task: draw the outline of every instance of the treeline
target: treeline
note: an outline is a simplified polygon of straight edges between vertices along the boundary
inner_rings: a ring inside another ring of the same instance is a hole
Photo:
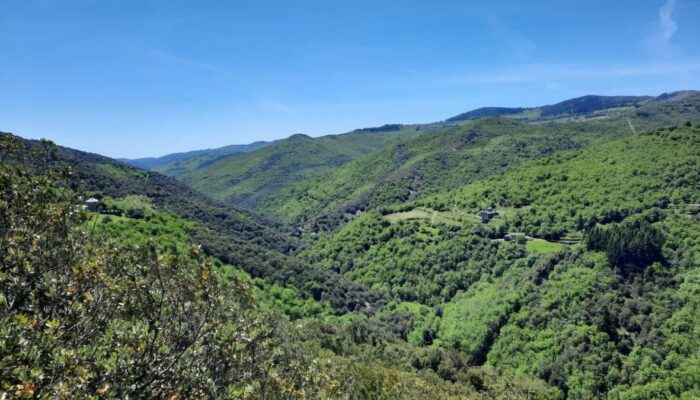
[[[587,248],[593,250],[604,251],[613,265],[620,269],[623,275],[628,276],[641,272],[643,268],[654,262],[663,260],[663,252],[664,236],[657,228],[646,222],[619,223],[608,227],[596,226],[588,232],[586,239]]]

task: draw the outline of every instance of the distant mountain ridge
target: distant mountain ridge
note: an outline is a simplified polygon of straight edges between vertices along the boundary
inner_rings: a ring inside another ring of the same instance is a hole
[[[133,166],[145,169],[152,169],[165,164],[174,163],[178,161],[197,156],[209,155],[210,156],[223,156],[252,151],[274,143],[266,141],[257,141],[249,144],[235,145],[229,145],[213,149],[206,149],[175,153],[168,154],[160,157],[149,157],[133,159],[121,158],[119,160]]]
[[[582,148],[636,134],[631,125],[638,133],[684,121],[700,121],[700,92],[692,96],[670,96],[674,101],[645,101],[635,108],[615,108],[580,117],[532,122],[506,116],[485,117],[469,121],[458,121],[417,137],[407,137],[338,168],[333,168],[318,177],[292,183],[275,193],[267,193],[255,207],[256,211],[278,222],[305,225],[305,229],[322,230],[332,224],[342,226],[344,216],[349,220],[368,210],[399,203],[450,190],[487,177],[499,175],[525,161]],[[565,104],[561,109],[571,109],[572,105]]]
[[[700,92],[693,90],[685,90],[668,93],[664,93],[656,97],[652,96],[613,96],[587,95],[563,101],[555,104],[536,107],[480,107],[446,119],[447,122],[467,121],[486,117],[509,116],[519,119],[533,119],[525,117],[528,112],[537,119],[567,115],[579,115],[610,108],[630,106],[637,106],[648,101],[677,101]],[[148,157],[132,159],[124,158],[118,158],[123,162],[144,169],[155,169],[168,175],[176,176],[180,175],[177,168],[173,168],[176,163],[196,157],[203,159],[199,161],[212,163],[218,159],[229,155],[250,152],[277,142],[278,141],[258,141],[248,144],[227,145],[219,148],[195,150],[168,154],[158,157]],[[386,124],[378,127],[359,128],[354,132],[384,132],[397,131],[402,130],[403,124]],[[518,114],[523,114],[523,118],[518,118]]]
[[[253,210],[277,222],[294,225],[307,225],[310,221],[341,223],[346,218],[375,207],[413,199],[463,185],[505,170],[529,158],[546,156],[550,153],[575,149],[683,121],[698,121],[700,117],[700,91],[686,90],[656,96],[584,96],[537,108],[514,107],[486,107],[464,113],[445,121],[426,124],[392,124],[355,130],[347,133],[317,137],[297,134],[251,151],[229,154],[203,151],[150,169],[176,178],[217,200],[234,206]]]
[[[462,113],[446,120],[451,122],[472,120],[485,117],[508,116],[518,119],[550,119],[558,117],[575,116],[612,108],[638,106],[650,101],[675,101],[699,93],[696,91],[689,90],[670,93],[665,93],[657,97],[649,96],[611,96],[587,95],[563,101],[558,103],[536,107],[484,107]]]
[[[473,110],[469,111],[447,119],[446,121],[463,121],[476,119],[486,117],[490,117],[513,114],[519,113],[527,109],[526,108],[516,107],[518,108],[504,107],[483,107]]]
[[[536,107],[483,107],[471,110],[446,119],[445,122],[453,122],[466,121],[487,117],[507,116],[522,120],[529,120],[550,119],[563,116],[575,116],[616,107],[638,106],[649,101],[665,102],[682,100],[687,97],[700,93],[694,90],[686,90],[668,93],[664,93],[656,97],[652,96],[613,96],[587,95],[562,101],[558,103]],[[122,162],[144,169],[153,169],[171,176],[178,176],[192,169],[192,163],[198,168],[203,168],[220,159],[230,155],[254,151],[272,144],[278,141],[257,141],[252,143],[229,145],[218,148],[196,150],[168,154],[158,157],[148,157],[132,159],[120,158]],[[404,127],[423,125],[386,124],[381,126],[356,129],[354,132],[384,132],[399,131]],[[433,124],[422,124],[428,126]]]
[[[256,151],[226,156],[211,163],[188,161],[189,167],[176,174],[157,168],[161,172],[179,177],[182,181],[221,201],[234,206],[252,209],[278,222],[295,225],[310,225],[342,224],[345,216],[350,220],[358,213],[376,207],[417,198],[467,184],[474,180],[500,173],[526,160],[620,138],[634,133],[632,127],[640,132],[681,121],[698,121],[700,114],[700,92],[687,91],[656,96],[586,96],[535,109],[515,108],[488,108],[474,111],[473,115],[482,115],[478,119],[418,125],[388,125],[337,135],[313,138],[298,134]]]

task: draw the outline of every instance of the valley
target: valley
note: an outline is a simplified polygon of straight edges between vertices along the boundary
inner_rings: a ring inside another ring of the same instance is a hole
[[[121,161],[3,133],[0,215],[2,237],[3,349],[2,388],[28,384],[45,395],[74,394],[70,385],[107,397],[142,396],[158,398],[174,392],[186,397],[279,398],[613,399],[690,398],[700,396],[700,296],[700,93],[688,91],[653,97],[585,97],[536,108],[484,108],[428,125],[391,125],[314,138],[299,134],[274,142],[235,148],[237,152],[203,151],[138,168]],[[89,197],[100,203],[94,210],[71,211]],[[137,392],[117,379],[144,383]],[[22,340],[35,341],[35,348],[18,351]],[[54,356],[59,348],[72,349],[62,357]]]

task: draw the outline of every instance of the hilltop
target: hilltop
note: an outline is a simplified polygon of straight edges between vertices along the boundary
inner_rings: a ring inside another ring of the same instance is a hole
[[[560,118],[590,114],[596,111],[622,107],[639,106],[655,98],[648,96],[606,96],[588,95],[563,101],[556,104],[530,108],[485,107],[463,113],[447,119],[447,121],[460,121],[471,120],[489,116],[506,116],[516,119],[534,121]]]
[[[315,138],[300,133],[255,151],[228,156],[195,168],[178,175],[179,179],[197,189],[215,198],[239,207],[255,208],[260,200],[273,194],[296,182],[310,179],[320,175],[328,170],[342,166],[387,144],[405,137],[415,136],[418,132],[408,129],[397,129],[389,127],[388,129],[365,131],[360,130],[341,135],[333,135]]]
[[[158,169],[169,172],[167,174],[173,176],[178,175],[178,171],[183,171],[187,169],[181,165],[184,163],[195,163],[197,166],[228,155],[247,152],[255,150],[271,144],[271,142],[262,141],[258,141],[249,144],[239,145],[229,145],[214,149],[197,150],[185,152],[168,154],[160,157],[151,157],[132,159],[120,159],[118,160],[134,166],[145,169]]]

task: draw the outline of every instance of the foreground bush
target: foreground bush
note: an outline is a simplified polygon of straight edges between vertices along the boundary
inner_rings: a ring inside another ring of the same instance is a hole
[[[305,355],[291,346],[287,347],[281,322],[256,312],[250,290],[242,281],[233,278],[225,283],[221,282],[198,247],[192,247],[190,254],[161,254],[152,243],[126,250],[89,232],[79,197],[71,190],[72,176],[69,169],[49,170],[44,160],[52,154],[52,146],[46,142],[38,154],[30,154],[6,141],[2,149],[0,180],[0,391],[19,397],[64,398],[88,397],[143,398],[243,397],[247,395],[289,397],[303,396],[305,384],[304,375]]]

